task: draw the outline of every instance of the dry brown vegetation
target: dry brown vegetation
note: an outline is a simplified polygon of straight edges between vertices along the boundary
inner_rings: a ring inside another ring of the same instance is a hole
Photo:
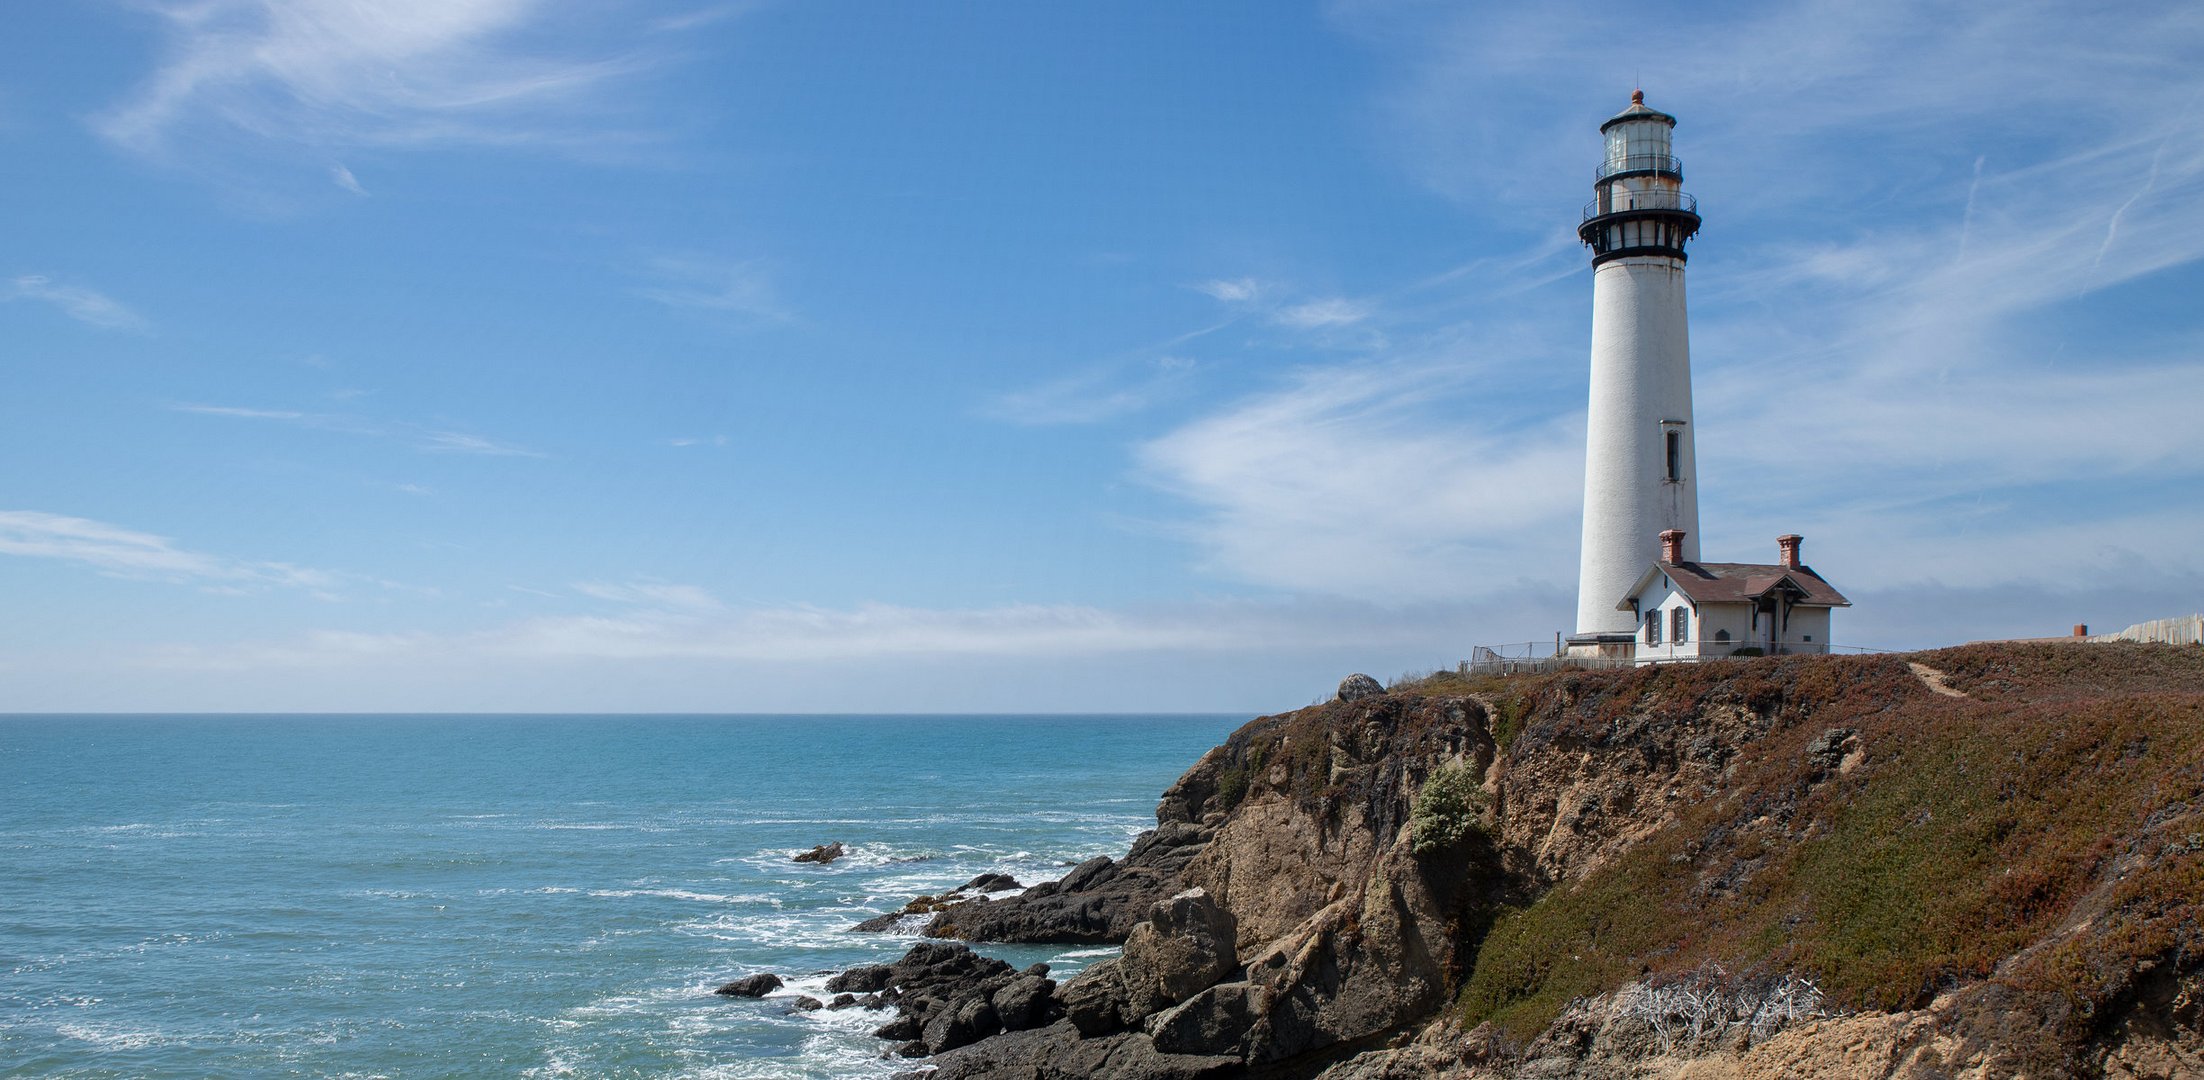
[[[1501,916],[1479,946],[1459,998],[1465,1023],[1491,1022],[1518,1041],[1540,1032],[1568,1001],[1643,979],[1719,966],[1745,976],[1809,975],[1839,1009],[1919,1008],[1941,991],[1965,987],[1997,1019],[2012,1054],[2040,1061],[2077,1052],[2153,966],[2193,967],[2204,954],[2197,903],[2204,897],[2204,648],[2138,645],[1975,645],[1909,656],[1787,657],[1644,669],[1472,680],[1445,673],[1401,689],[1407,695],[1476,694],[1492,713],[1496,740],[1512,758],[1601,747],[1619,732],[1693,725],[1711,709],[1747,710],[1762,734],[1737,749],[1718,780],[1620,857]],[[1942,670],[1965,699],[1934,694],[1906,667],[1909,659]]]

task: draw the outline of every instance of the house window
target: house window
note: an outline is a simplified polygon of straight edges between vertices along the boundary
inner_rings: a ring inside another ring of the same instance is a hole
[[[1681,465],[1680,433],[1674,430],[1668,430],[1665,434],[1666,468],[1666,481],[1671,482],[1679,482]]]
[[[1690,640],[1689,633],[1689,610],[1683,606],[1672,609],[1671,638],[1675,644],[1685,644]]]
[[[1646,645],[1651,646],[1660,645],[1662,641],[1661,632],[1661,612],[1657,609],[1645,613],[1644,620],[1644,640]]]
[[[1717,644],[1726,644],[1730,642],[1731,638],[1729,631],[1725,628],[1717,631],[1714,639]]]

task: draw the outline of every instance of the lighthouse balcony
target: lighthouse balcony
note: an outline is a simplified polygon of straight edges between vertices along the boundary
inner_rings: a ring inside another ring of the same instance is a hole
[[[1583,209],[1582,220],[1587,225],[1603,217],[1648,212],[1664,212],[1697,217],[1696,199],[1691,195],[1683,192],[1654,189],[1642,191],[1610,191],[1586,204]]]
[[[1656,175],[1681,180],[1683,175],[1680,158],[1666,154],[1630,154],[1605,160],[1596,168],[1595,183],[1617,177],[1637,175]]]

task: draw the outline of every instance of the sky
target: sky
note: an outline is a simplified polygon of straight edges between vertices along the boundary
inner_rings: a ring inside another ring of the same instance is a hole
[[[2102,629],[2204,608],[2204,10],[2188,3],[1554,4],[1339,2],[842,4],[507,0],[93,0],[17,5],[0,56],[0,711],[1278,711],[1319,699],[1355,670],[1387,679],[1573,628],[1592,272],[1573,231],[1602,150],[1597,129],[1637,88],[1679,120],[1675,147],[1705,220],[1688,265],[1704,556],[1771,562],[1778,533],[1804,533],[1806,561],[1855,602],[1834,620],[1838,646],[1895,649]]]

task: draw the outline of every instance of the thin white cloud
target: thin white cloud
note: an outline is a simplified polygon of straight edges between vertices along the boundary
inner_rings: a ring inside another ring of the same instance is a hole
[[[613,603],[680,612],[712,612],[721,610],[724,605],[707,590],[699,586],[646,581],[619,584],[592,582],[575,583],[573,590],[584,596]]]
[[[282,562],[240,560],[179,548],[168,538],[93,520],[37,511],[0,511],[0,554],[71,562],[113,576],[196,584],[213,591],[247,591],[262,587],[300,588],[328,596],[345,580],[344,576]]]
[[[621,56],[600,43],[610,24],[581,22],[588,11],[527,0],[151,0],[141,6],[161,20],[167,32],[163,62],[132,96],[95,118],[94,130],[123,149],[163,157],[232,140],[332,148],[354,146],[409,147],[443,144],[536,145],[578,144],[603,128],[591,123],[595,97],[609,84],[648,67],[648,57],[634,51]]]
[[[1221,302],[1229,304],[1245,304],[1255,301],[1263,291],[1260,284],[1252,278],[1218,279],[1197,283],[1192,288]]]
[[[729,445],[729,438],[723,434],[706,437],[676,437],[665,440],[667,445],[680,448],[703,446],[722,447]]]
[[[1234,279],[1213,279],[1195,284],[1190,288],[1214,299],[1236,313],[1235,318],[1258,317],[1277,328],[1311,336],[1316,343],[1369,349],[1383,343],[1382,337],[1368,335],[1342,336],[1336,332],[1367,322],[1379,311],[1374,300],[1333,296],[1291,296],[1292,290],[1248,276]]]
[[[149,324],[142,316],[115,299],[90,288],[59,283],[47,275],[29,274],[15,277],[10,283],[9,300],[33,300],[51,305],[73,319],[101,329],[143,332],[149,329]]]
[[[982,414],[998,421],[1025,426],[1095,423],[1146,410],[1175,395],[1197,367],[1196,362],[1182,356],[1165,355],[1134,363],[1112,364],[1078,372],[1028,388],[1001,393],[983,405]]]
[[[414,433],[416,445],[427,451],[442,453],[454,453],[496,456],[543,457],[541,453],[514,445],[463,432],[421,430]]]
[[[1283,307],[1274,314],[1275,319],[1284,325],[1305,329],[1312,329],[1345,326],[1361,322],[1370,317],[1371,309],[1368,303],[1333,297],[1308,301]]]
[[[404,421],[388,422],[353,415],[193,403],[172,403],[165,407],[172,411],[238,419],[270,421],[314,430],[401,441],[423,452],[537,458],[547,456],[537,450],[469,433],[432,428]]]
[[[673,308],[721,313],[760,323],[785,322],[794,316],[779,295],[762,260],[725,261],[699,257],[664,257],[651,260],[644,272],[657,283],[632,289],[632,294]]]
[[[365,197],[370,195],[349,168],[340,163],[331,165],[330,172],[332,181],[340,188],[353,194]]]

